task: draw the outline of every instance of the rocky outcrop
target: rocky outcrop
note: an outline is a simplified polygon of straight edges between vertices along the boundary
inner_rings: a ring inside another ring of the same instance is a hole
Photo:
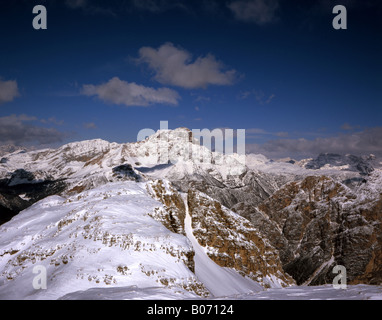
[[[192,189],[188,191],[187,202],[192,221],[193,234],[201,246],[205,248],[208,255],[214,262],[223,267],[233,268],[243,275],[251,278],[266,287],[274,285],[276,283],[286,286],[293,283],[292,278],[283,271],[281,265],[277,251],[248,221],[224,207],[217,201],[206,195]]]
[[[19,196],[15,195],[6,194],[6,193],[2,194],[0,191],[0,225],[8,221],[20,211],[26,208],[30,205],[29,202],[22,199]]]
[[[164,206],[164,210],[161,208],[157,208],[155,212],[151,213],[152,217],[163,224],[166,228],[173,232],[185,235],[185,218],[186,210],[183,199],[176,189],[166,180],[157,180],[155,181],[150,181],[146,184],[146,188],[149,194],[155,199],[161,202]]]
[[[171,179],[171,181],[181,192],[186,192],[190,189],[195,189],[210,196],[221,203],[224,206],[234,211],[239,207],[245,204],[254,207],[260,204],[267,199],[281,186],[290,181],[290,177],[279,175],[273,175],[252,170],[245,170],[241,175],[222,177],[217,172],[209,171],[202,172],[192,175],[185,175],[181,180]]]
[[[112,169],[113,175],[113,177],[119,180],[132,180],[138,182],[142,181],[143,179],[134,169],[130,164],[123,164]]]

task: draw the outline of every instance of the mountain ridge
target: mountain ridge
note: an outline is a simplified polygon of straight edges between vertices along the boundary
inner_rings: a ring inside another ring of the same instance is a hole
[[[144,214],[166,229],[170,233],[184,238],[189,249],[185,222],[188,210],[193,220],[193,235],[203,249],[219,268],[231,268],[245,277],[250,277],[263,286],[303,284],[313,285],[330,283],[333,277],[330,273],[335,264],[347,264],[351,283],[367,283],[378,284],[381,280],[379,267],[381,243],[378,234],[381,224],[380,203],[382,176],[380,169],[368,165],[357,168],[357,160],[363,165],[367,159],[342,156],[341,161],[351,158],[352,165],[325,166],[322,155],[315,169],[307,169],[304,160],[301,164],[277,162],[260,155],[247,155],[245,166],[237,155],[224,155],[211,151],[190,136],[190,130],[180,128],[176,130],[159,131],[142,141],[122,144],[112,143],[99,139],[70,143],[59,148],[10,153],[4,156],[0,168],[0,211],[16,217],[0,227],[0,232],[15,223],[28,212],[34,212],[36,206],[43,208],[50,199],[69,207],[79,202],[85,211],[93,206],[89,194],[103,190],[99,203],[115,202],[109,210],[118,210],[119,196],[125,193],[129,198],[129,191],[122,186],[129,186],[134,195],[138,186],[145,194],[145,201],[158,203]],[[168,278],[156,266],[154,282],[172,290],[172,284],[186,297],[189,293],[204,296],[209,292],[195,277],[187,284],[181,284],[172,277]],[[7,269],[3,273],[3,283],[14,280],[11,264],[23,268],[15,259],[22,253],[13,253],[17,249],[4,247],[0,256]],[[194,252],[184,250],[183,264],[194,275]],[[78,207],[73,207],[85,225],[78,225],[79,229],[86,227],[86,214]],[[356,246],[343,246],[350,241],[349,233],[363,244]],[[71,218],[56,223],[59,229],[73,223]],[[113,285],[113,281],[103,281],[96,272],[91,277],[107,285]],[[107,238],[102,239],[108,247],[120,238]],[[112,266],[120,276],[127,272],[124,267]],[[238,225],[249,224],[254,231],[250,234]],[[121,286],[137,285],[131,282],[121,282]],[[164,149],[168,160],[161,164]],[[251,240],[235,242],[234,237]],[[361,261],[357,263],[351,262],[361,256]],[[125,210],[130,210],[128,204],[123,204]],[[23,211],[18,215],[17,205]],[[211,235],[204,230],[214,230]],[[223,226],[215,230],[214,225]],[[253,259],[257,261],[255,265],[251,263]],[[88,283],[83,289],[89,289]]]

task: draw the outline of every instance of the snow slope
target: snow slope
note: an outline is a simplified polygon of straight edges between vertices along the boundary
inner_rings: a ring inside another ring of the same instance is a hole
[[[188,240],[185,236],[171,232],[159,222],[153,219],[150,215],[157,208],[161,208],[162,204],[147,194],[145,183],[138,183],[129,181],[108,184],[65,199],[58,196],[48,197],[22,212],[0,228],[0,299],[56,299],[72,292],[87,290],[91,288],[138,286],[139,289],[156,287],[161,288],[170,294],[180,295],[184,298],[192,298],[207,291],[187,266],[192,248]],[[45,267],[47,272],[47,290],[35,290],[32,285],[36,275],[33,271],[36,265]]]
[[[210,293],[214,297],[246,294],[264,290],[261,285],[247,277],[243,277],[233,269],[220,267],[209,258],[194,236],[191,225],[191,219],[186,206],[185,229],[186,236],[172,232],[162,224],[156,213],[167,208],[152,195],[153,182],[143,182],[125,181],[109,183],[67,198],[56,196],[47,197],[20,213],[10,221],[0,227],[0,299],[65,299],[86,298],[95,295],[100,298],[110,295],[121,298],[190,299],[205,297]],[[37,266],[43,266],[47,272],[47,289],[33,289],[33,282],[36,276],[33,269]],[[163,181],[164,193],[171,196],[169,181]],[[195,264],[195,275],[188,267],[192,256]]]

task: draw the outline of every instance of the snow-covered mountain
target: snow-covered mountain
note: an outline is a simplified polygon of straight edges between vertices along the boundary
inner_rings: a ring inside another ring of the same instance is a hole
[[[62,194],[70,195],[102,185],[109,182],[124,179],[119,171],[124,170],[130,165],[130,178],[134,180],[138,176],[169,179],[179,189],[186,193],[190,185],[222,202],[222,204],[230,208],[246,203],[256,205],[270,196],[276,190],[287,182],[297,180],[308,175],[325,175],[334,177],[349,184],[356,185],[364,180],[357,171],[341,170],[334,168],[307,169],[290,163],[275,162],[260,155],[247,155],[243,165],[243,159],[236,155],[222,155],[199,145],[198,141],[191,136],[191,131],[184,128],[173,130],[160,130],[155,134],[140,142],[120,144],[108,142],[100,139],[70,143],[57,149],[46,149],[27,152],[23,150],[4,155],[0,163],[1,221],[6,221],[14,214],[49,195]]]
[[[366,157],[361,157],[349,154],[345,155],[336,154],[330,153],[320,154],[316,159],[306,159],[299,162],[297,164],[305,168],[310,169],[327,169],[334,168],[332,169],[351,171],[358,172],[362,175],[367,175],[374,170],[373,165],[375,158],[372,154]]]
[[[18,146],[11,144],[8,144],[0,146],[0,157],[1,157],[6,154],[12,153],[18,151],[22,151],[26,152],[26,151],[30,150],[30,148],[19,146]],[[1,162],[1,158],[0,160]]]
[[[3,155],[0,164],[0,217],[3,222],[15,217],[0,227],[0,298],[56,299],[101,294],[102,288],[114,295],[123,292],[129,296],[146,297],[156,293],[158,298],[198,298],[253,294],[268,288],[283,287],[301,283],[318,284],[330,283],[329,273],[335,264],[347,264],[352,283],[381,283],[380,240],[381,213],[380,198],[381,171],[373,168],[367,160],[344,157],[341,163],[324,164],[328,159],[309,160],[298,163],[273,161],[261,155],[241,156],[235,154],[223,155],[201,146],[188,129],[181,128],[174,130],[161,130],[141,142],[118,144],[98,139],[71,143],[58,148],[32,151],[17,151]],[[32,268],[41,264],[47,271],[48,290],[35,290],[31,285],[35,276]],[[345,246],[355,238],[358,245]],[[343,161],[353,161],[348,167]]]

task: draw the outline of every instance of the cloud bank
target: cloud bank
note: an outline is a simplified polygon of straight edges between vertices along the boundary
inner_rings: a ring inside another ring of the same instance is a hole
[[[22,145],[28,143],[37,143],[41,145],[54,143],[61,142],[65,136],[65,133],[60,132],[53,128],[42,127],[31,124],[31,122],[39,120],[37,118],[25,115],[9,115],[11,116],[0,117],[0,144],[7,144]]]
[[[259,144],[247,144],[246,151],[252,153],[261,153],[269,157],[274,157],[274,158],[287,156],[296,157],[306,157],[315,156],[321,153],[331,153],[344,154],[365,155],[371,153],[382,157],[382,127],[376,127],[374,128],[370,128],[363,131],[346,134],[340,134],[336,136],[323,138],[317,138],[313,140],[303,139],[278,139],[268,141],[261,145]]]
[[[167,88],[162,88],[156,89],[139,85],[135,83],[131,83],[121,80],[117,76],[105,83],[100,85],[95,85],[89,84],[83,85],[81,93],[87,96],[96,96],[102,101],[114,104],[128,106],[137,106],[146,107],[155,104],[177,105],[180,98],[179,94],[174,90]]]

